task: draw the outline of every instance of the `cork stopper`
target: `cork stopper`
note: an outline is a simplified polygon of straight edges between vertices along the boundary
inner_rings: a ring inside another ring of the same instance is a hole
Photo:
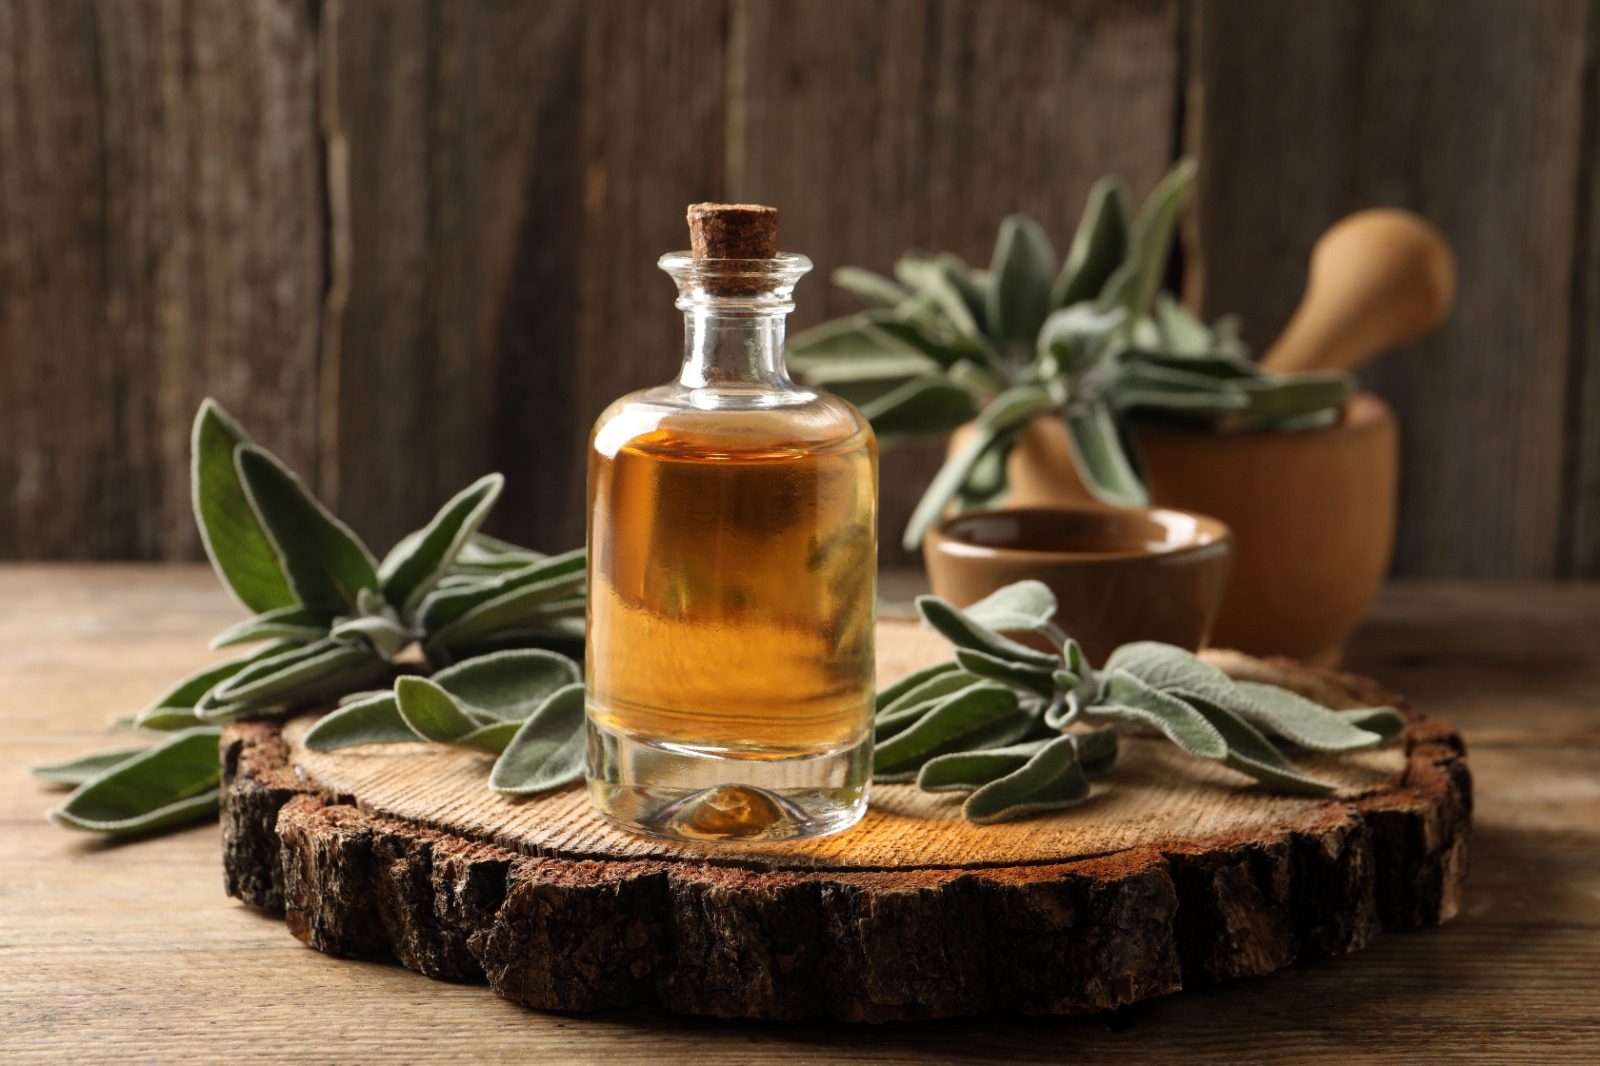
[[[692,255],[697,259],[770,259],[777,252],[778,214],[774,207],[751,204],[696,203],[688,206],[687,217],[690,230]]]

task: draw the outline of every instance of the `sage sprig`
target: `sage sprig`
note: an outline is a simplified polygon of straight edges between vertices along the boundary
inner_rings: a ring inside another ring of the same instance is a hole
[[[414,739],[421,734],[499,754],[550,693],[577,680],[578,666],[559,652],[581,649],[584,603],[584,553],[546,556],[478,532],[504,486],[501,474],[487,474],[446,502],[427,525],[401,539],[380,561],[356,533],[327,510],[283,462],[250,439],[244,428],[213,400],[203,402],[191,432],[193,510],[206,552],[225,588],[254,615],[217,635],[213,647],[258,644],[257,649],[185,676],[124,725],[144,732],[181,732],[168,742],[143,750],[122,748],[36,769],[40,778],[78,787],[53,814],[62,824],[109,833],[148,832],[215,809],[217,725],[242,718],[278,714],[363,691],[367,695],[340,710],[329,729],[359,732],[368,739]],[[456,729],[443,716],[459,697],[471,729]],[[514,660],[490,654],[507,649],[545,649]],[[441,668],[432,683],[410,675]],[[395,683],[397,693],[370,690]],[[210,742],[209,761],[196,755]]]
[[[1094,185],[1064,262],[1059,264],[1048,233],[1033,219],[1015,214],[1002,220],[989,267],[975,270],[954,254],[909,252],[895,263],[893,280],[855,266],[840,268],[832,280],[864,303],[866,311],[819,326],[792,338],[788,363],[808,380],[856,403],[884,443],[941,434],[971,422],[973,434],[931,481],[905,530],[903,544],[914,551],[928,527],[953,503],[962,508],[992,506],[1007,494],[1006,458],[1031,420],[1047,416],[1063,423],[1083,482],[1102,501],[1125,505],[1146,505],[1148,494],[1126,431],[1129,418],[1160,417],[1225,430],[1269,428],[1287,431],[1325,425],[1336,419],[1353,383],[1345,373],[1269,376],[1250,360],[1230,318],[1207,326],[1160,289],[1177,226],[1195,179],[1195,164],[1183,159],[1135,212],[1123,184],[1108,177]]]
[[[983,825],[1074,805],[1090,797],[1091,779],[1107,775],[1115,764],[1119,732],[1132,727],[1156,732],[1193,757],[1217,761],[1274,789],[1323,795],[1336,787],[1302,771],[1285,755],[1285,746],[1337,753],[1375,746],[1399,734],[1406,722],[1396,709],[1380,707],[1336,712],[1273,685],[1236,681],[1186,650],[1153,642],[1136,642],[1116,649],[1098,671],[1087,662],[1079,646],[1054,625],[1055,598],[1041,582],[1027,581],[1010,585],[963,610],[936,596],[920,596],[916,606],[926,622],[954,644],[954,660],[920,670],[879,692],[875,716],[875,778],[880,781],[915,781],[923,791],[967,791],[962,810],[966,819]],[[1056,649],[1048,653],[1014,638],[1032,634]]]

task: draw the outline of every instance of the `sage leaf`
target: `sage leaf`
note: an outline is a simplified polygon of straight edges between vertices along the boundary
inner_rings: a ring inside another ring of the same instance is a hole
[[[942,368],[940,362],[892,330],[893,316],[866,313],[849,317],[804,331],[792,338],[786,349],[786,361],[808,381],[819,385],[879,379],[903,379],[936,372]]]
[[[984,346],[983,332],[970,304],[953,278],[952,263],[948,260],[914,254],[903,256],[895,263],[895,274],[902,283],[930,299],[954,332],[974,346]]]
[[[960,667],[953,661],[947,661],[919,669],[878,691],[875,698],[875,708],[879,713],[886,709],[901,697],[934,677],[958,671]]]
[[[1029,351],[1049,311],[1052,280],[1057,270],[1055,252],[1047,235],[1037,221],[1025,215],[1013,214],[1002,221],[994,250],[987,296],[987,327],[992,334]]]
[[[1038,631],[1051,627],[1058,605],[1053,592],[1042,582],[1035,580],[1024,580],[1007,585],[961,610],[968,619],[997,632]]]
[[[955,645],[980,651],[992,656],[1048,670],[1053,669],[1061,664],[1056,656],[1033,649],[1003,636],[974,621],[947,601],[932,595],[921,595],[915,601],[918,611],[926,622]]]
[[[413,732],[425,739],[443,743],[455,743],[488,723],[480,720],[461,707],[449,693],[431,680],[416,676],[402,676],[396,680],[394,694],[400,716]]]
[[[957,661],[967,673],[1047,698],[1053,697],[1056,688],[1051,669],[1033,667],[971,648],[961,647],[955,653]]]
[[[1119,747],[1119,734],[1115,726],[1083,732],[1069,733],[1077,749],[1078,760],[1087,775],[1092,778],[1109,774],[1114,767]]]
[[[1002,685],[985,682],[960,691],[943,699],[911,726],[876,746],[874,774],[880,776],[918,769],[926,759],[970,736],[1016,715],[1018,704],[1016,694]]]
[[[977,418],[972,438],[937,473],[914,510],[903,539],[903,545],[909,552],[917,549],[925,532],[942,514],[984,452],[1001,433],[1023,426],[1037,414],[1050,408],[1053,403],[1049,391],[1041,385],[1028,384],[1012,387],[993,400]]]
[[[250,440],[235,419],[209,397],[202,402],[193,425],[191,443],[191,478],[193,510],[204,548],[222,582],[241,604],[257,613],[292,605],[296,602],[274,548],[249,504],[235,466],[235,450]]]
[[[1126,257],[1131,214],[1126,188],[1115,178],[1102,178],[1092,186],[1085,207],[1063,266],[1052,287],[1051,303],[1054,308],[1063,308],[1098,297],[1111,275]]]
[[[1255,418],[1287,418],[1341,408],[1354,389],[1353,378],[1342,372],[1310,372],[1289,375],[1269,376],[1237,381],[1235,385],[1246,397],[1248,414]]]
[[[996,435],[972,465],[966,478],[959,487],[956,500],[961,510],[995,506],[1007,495],[1009,488],[1007,461],[1020,435],[1020,430],[1012,429]]]
[[[1199,319],[1190,313],[1168,293],[1158,292],[1153,302],[1152,317],[1165,352],[1193,356],[1204,356],[1216,351],[1218,342],[1212,331]]]
[[[960,669],[954,662],[947,664],[949,669],[929,673],[921,683],[900,692],[892,699],[883,702],[884,697],[880,696],[880,704],[876,713],[880,716],[897,712],[907,707],[922,703],[976,683],[980,680]]]
[[[981,825],[997,823],[1040,811],[1058,809],[1079,804],[1090,795],[1090,784],[1077,760],[1077,749],[1071,737],[1063,736],[1047,743],[1020,768],[975,790],[964,803],[962,813],[968,821]]]
[[[267,706],[291,706],[334,695],[340,691],[362,686],[392,673],[389,661],[377,657],[367,647],[324,640],[287,654],[255,664],[224,682],[205,697],[197,707],[198,716],[209,721],[227,720]]]
[[[432,680],[458,700],[494,719],[519,722],[529,716],[554,692],[578,681],[581,675],[577,664],[563,655],[543,649],[517,649],[497,652],[467,660],[437,672]]]
[[[129,836],[150,832],[211,816],[218,809],[221,766],[218,748],[220,727],[199,727],[179,733],[81,783],[49,816],[62,825],[117,836]]]
[[[295,642],[315,641],[327,634],[329,623],[329,616],[326,610],[309,608],[298,603],[261,613],[224,631],[212,639],[210,647],[216,649],[228,646],[270,640],[283,640]]]
[[[446,647],[476,642],[525,627],[537,629],[540,624],[582,608],[583,598],[568,596],[572,588],[584,584],[584,574],[580,573],[554,578],[532,585],[516,587],[471,609],[431,634],[428,641],[431,645]]]
[[[1092,304],[1078,304],[1051,313],[1042,325],[1036,340],[1036,355],[1043,370],[1048,376],[1072,379],[1103,362],[1118,330],[1126,322],[1126,313],[1120,308],[1102,308]]]
[[[879,744],[913,725],[952,694],[972,688],[981,683],[981,679],[962,673],[934,678],[874,717],[874,740]]]
[[[164,732],[170,732],[206,724],[193,708],[159,707],[152,707],[135,716],[131,723],[132,727],[141,730]]]
[[[327,752],[364,744],[414,742],[428,739],[413,730],[401,714],[394,694],[388,690],[358,700],[341,704],[339,708],[318,720],[305,735],[303,743],[312,751]]]
[[[1254,682],[1232,682],[1244,699],[1223,704],[1257,727],[1282,737],[1302,748],[1319,751],[1347,751],[1376,746],[1403,729],[1405,718],[1392,708],[1363,708],[1356,712],[1336,713],[1295,693],[1273,685]],[[1360,721],[1348,716],[1353,713],[1362,715]],[[1362,721],[1377,728],[1365,728]]]
[[[1150,194],[1133,223],[1127,257],[1108,280],[1101,294],[1101,301],[1125,309],[1130,323],[1138,320],[1147,312],[1158,289],[1168,261],[1177,220],[1186,202],[1197,171],[1194,160],[1184,159],[1179,161]]]
[[[1067,411],[1063,416],[1079,473],[1083,475],[1087,487],[1100,501],[1119,506],[1146,506],[1149,501],[1148,492],[1130,460],[1111,409],[1103,399],[1095,399]]]
[[[586,550],[577,549],[563,554],[544,558],[516,570],[490,578],[472,586],[437,590],[425,597],[416,613],[418,624],[436,638],[444,627],[472,611],[512,592],[530,588],[539,590],[531,596],[529,603],[536,605],[564,598],[584,587]]]
[[[520,719],[491,722],[457,739],[455,743],[460,746],[476,749],[490,754],[499,755],[504,751],[523,723]]]
[[[1284,757],[1259,730],[1229,709],[1196,697],[1189,702],[1211,722],[1223,738],[1228,749],[1224,764],[1257,780],[1285,791],[1311,795],[1321,795],[1335,790],[1336,786],[1303,773]]]
[[[977,407],[971,392],[940,374],[913,377],[885,394],[860,405],[861,414],[866,417],[881,440],[893,440],[948,432],[975,418]]]
[[[329,631],[329,638],[339,643],[352,644],[361,642],[370,648],[375,655],[384,659],[391,659],[412,640],[411,632],[392,618],[376,615],[367,615],[341,621]]]
[[[1103,684],[1103,701],[1086,709],[1089,716],[1122,720],[1155,728],[1188,753],[1202,758],[1221,760],[1228,754],[1227,745],[1216,728],[1206,717],[1184,700],[1147,684],[1137,676],[1119,668],[1106,672]]]
[[[236,451],[235,464],[246,493],[277,553],[298,601],[307,606],[358,611],[358,594],[361,589],[378,590],[377,564],[369,550],[352,531],[318,503],[296,475],[271,454],[253,445],[243,445]]]
[[[146,750],[143,746],[111,749],[67,760],[31,766],[30,772],[33,776],[48,783],[75,787],[117,765],[122,763]]]
[[[377,571],[383,597],[404,616],[409,617],[423,597],[438,581],[483,521],[501,493],[504,483],[503,475],[493,473],[481,478],[452,498],[414,538],[407,537],[384,560]]]
[[[1030,758],[1051,741],[1047,739],[983,750],[953,752],[933,757],[923,764],[916,777],[918,789],[931,792],[967,791],[988,783],[1026,765]]]
[[[204,667],[184,677],[152,702],[151,709],[172,709],[177,710],[193,708],[215,687],[253,665],[295,651],[296,645],[289,643],[268,645],[254,653]]]
[[[858,267],[846,266],[835,269],[830,277],[833,284],[855,296],[870,307],[891,308],[902,302],[909,294],[894,281],[875,272]]]
[[[1226,704],[1237,695],[1236,683],[1221,670],[1185,649],[1153,641],[1137,641],[1120,646],[1112,652],[1105,664],[1107,670],[1122,670],[1134,675],[1152,687],[1165,690],[1180,690],[1198,694],[1215,702]]]
[[[516,795],[536,793],[565,785],[583,777],[586,749],[586,732],[584,726],[585,689],[581,682],[564,687],[551,694],[519,728],[495,764],[490,777],[490,788],[497,792]]]

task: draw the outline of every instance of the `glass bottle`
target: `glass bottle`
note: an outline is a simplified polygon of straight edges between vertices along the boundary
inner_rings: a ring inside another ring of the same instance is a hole
[[[877,448],[869,424],[848,402],[795,385],[783,367],[784,322],[795,283],[812,265],[801,255],[775,253],[775,212],[751,224],[744,206],[698,205],[690,211],[696,253],[665,254],[659,264],[676,282],[686,323],[684,360],[676,382],[624,396],[603,412],[592,433],[589,456],[587,699],[589,793],[603,816],[630,829],[677,838],[767,840],[825,834],[852,825],[865,810],[871,762],[876,550]],[[749,226],[770,225],[771,236],[751,243]]]

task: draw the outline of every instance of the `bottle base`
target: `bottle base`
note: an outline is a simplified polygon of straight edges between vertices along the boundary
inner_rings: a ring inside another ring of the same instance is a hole
[[[850,747],[791,755],[743,752],[648,741],[602,727],[588,720],[588,793],[603,818],[629,831],[683,841],[760,843],[821,836],[845,830],[866,813],[872,744],[870,733]]]

